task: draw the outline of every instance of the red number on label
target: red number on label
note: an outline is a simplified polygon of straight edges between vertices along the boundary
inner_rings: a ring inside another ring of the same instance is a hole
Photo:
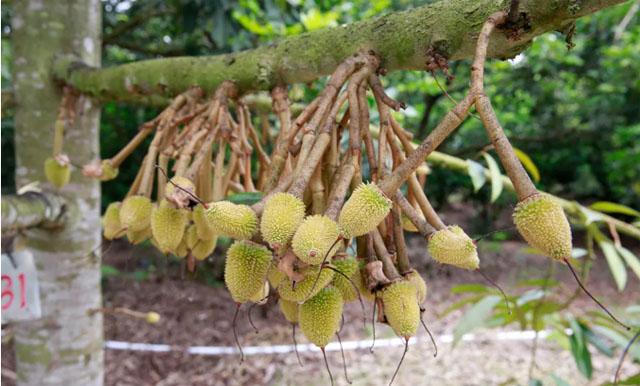
[[[10,276],[6,275],[1,275],[2,287],[1,297],[2,301],[2,310],[8,309],[11,305],[14,299],[14,294],[12,288],[12,283],[13,281]],[[5,285],[6,282],[6,287]]]
[[[20,308],[25,308],[26,306],[26,293],[25,289],[26,287],[25,278],[25,274],[21,272],[18,276],[20,289]]]

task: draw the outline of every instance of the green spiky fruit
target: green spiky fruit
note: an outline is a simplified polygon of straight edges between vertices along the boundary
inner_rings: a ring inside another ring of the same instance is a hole
[[[150,221],[153,205],[147,196],[135,195],[126,198],[123,202],[120,209],[120,221],[123,227],[126,227],[128,231],[139,232],[150,226]]]
[[[44,167],[45,175],[48,181],[54,186],[59,189],[66,185],[69,181],[71,172],[69,164],[61,164],[55,159],[51,157],[45,160]]]
[[[151,238],[152,238],[152,232],[150,227],[147,227],[142,230],[138,231],[128,230],[126,231],[126,235],[128,239],[131,244],[136,245],[141,243]]]
[[[541,251],[545,254],[555,259],[560,261],[571,256],[572,246],[572,238],[570,225],[562,208],[552,197],[544,194],[537,194],[518,203],[514,211],[513,218],[515,224],[519,232],[527,242],[531,246]]]
[[[278,287],[278,292],[283,299],[300,303],[310,298],[316,294],[330,283],[334,276],[334,271],[327,268],[322,269],[314,289],[314,283],[318,274],[319,267],[308,267],[303,273],[304,279],[295,283],[295,287],[292,288],[292,282],[289,280],[283,280]]]
[[[392,203],[373,182],[369,184],[362,184],[355,189],[348,200],[345,203],[339,215],[339,224],[343,232],[344,238],[350,238],[360,236],[368,233],[377,227],[384,219],[388,214],[392,207]]]
[[[479,267],[479,260],[476,247],[472,239],[458,226],[454,225],[441,230],[436,231],[430,238],[428,244],[428,250],[433,259],[441,263],[453,265],[465,269],[474,270]]]
[[[263,238],[266,241],[272,246],[277,248],[285,245],[289,242],[304,219],[305,213],[305,207],[304,202],[291,194],[287,193],[276,193],[266,201],[261,220],[260,227]]]
[[[192,212],[192,219],[196,227],[196,230],[199,238],[205,240],[210,240],[218,237],[209,223],[205,214],[205,210],[202,204],[197,204],[194,208]]]
[[[203,260],[212,254],[216,246],[217,242],[217,237],[208,240],[204,240],[199,238],[196,225],[193,224],[188,227],[185,235],[187,248],[190,250],[194,257],[198,260]]]
[[[422,304],[425,302],[427,294],[427,287],[426,283],[419,273],[415,270],[411,270],[410,272],[405,275],[405,277],[409,282],[413,284],[417,291],[417,295],[418,303]]]
[[[324,347],[330,342],[334,335],[339,330],[343,307],[343,300],[339,290],[333,287],[327,287],[299,307],[299,322],[300,328],[309,341],[320,347]]]
[[[359,276],[359,263],[353,256],[349,256],[344,259],[334,260],[333,264],[340,273],[345,274],[343,275],[336,273],[333,280],[332,284],[340,291],[345,303],[353,301],[358,299],[358,293],[350,281],[345,278],[345,276],[352,280],[355,283],[357,273]]]
[[[119,173],[119,169],[118,168],[114,168],[109,160],[103,160],[101,163],[101,174],[99,179],[102,181],[107,181],[115,179],[117,177]]]
[[[179,258],[185,258],[187,255],[189,251],[187,245],[186,235],[185,235],[176,249],[175,248],[174,254]],[[152,241],[156,247],[156,248],[160,249],[159,246],[156,241],[152,239]]]
[[[151,228],[154,239],[158,242],[161,252],[166,253],[175,251],[182,240],[188,221],[185,210],[176,208],[166,200],[162,200],[159,206],[152,211],[151,220]]]
[[[265,247],[250,241],[244,240],[242,241],[236,241],[227,251],[224,276],[226,285],[234,301],[238,303],[243,303],[251,299],[258,291],[262,289],[272,257],[271,252]]]
[[[363,299],[367,300],[374,303],[376,295],[367,288],[366,283],[364,276],[363,270],[359,269],[353,277],[354,282],[358,288],[359,291]]]
[[[384,312],[389,324],[397,335],[404,338],[408,338],[416,334],[420,321],[420,311],[418,303],[416,287],[408,281],[399,281],[391,284],[382,291],[382,299],[384,307]]]
[[[102,218],[103,233],[104,239],[110,240],[121,237],[126,231],[120,222],[120,212],[121,202],[113,202],[108,205]]]
[[[273,288],[277,288],[282,281],[286,279],[286,274],[278,269],[277,266],[273,265],[269,268],[268,275],[267,277],[270,284]]]
[[[299,259],[308,264],[320,264],[327,255],[327,262],[339,248],[336,242],[340,234],[338,225],[328,217],[323,215],[313,215],[306,218],[298,228],[294,235],[291,243],[293,251]],[[333,247],[330,254],[326,254]]]
[[[249,300],[250,301],[259,305],[265,304],[268,300],[269,291],[270,287],[268,281],[265,281],[262,287],[259,291],[252,296]]]
[[[239,205],[226,201],[219,201],[210,204],[208,209],[205,212],[206,218],[214,233],[218,235],[222,235],[240,240],[251,238],[255,232],[257,227],[257,218],[254,211],[248,205]]]
[[[289,322],[294,324],[298,323],[299,319],[299,307],[298,303],[285,300],[281,298],[278,302],[280,310],[285,317]]]

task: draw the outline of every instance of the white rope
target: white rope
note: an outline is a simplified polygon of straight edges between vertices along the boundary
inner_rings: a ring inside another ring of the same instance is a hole
[[[113,350],[154,352],[184,352],[194,355],[216,356],[227,355],[239,355],[238,349],[233,346],[194,346],[186,347],[163,344],[137,343],[118,341],[105,341],[105,348]],[[484,336],[473,334],[466,334],[462,337],[461,341],[529,341],[535,338],[535,331],[531,330],[515,331],[498,332],[489,336]],[[264,355],[285,354],[295,352],[295,347],[291,345],[271,345],[267,346],[243,346],[244,355]],[[343,350],[369,349],[374,340],[359,340],[357,341],[343,341]],[[391,339],[376,339],[374,349],[388,347],[401,347],[405,344],[403,339],[399,338]],[[312,344],[298,344],[298,352],[320,352],[319,348]],[[449,334],[436,336],[437,343],[453,343],[453,335]],[[337,351],[341,348],[337,342],[332,342],[325,347],[325,351]],[[549,335],[551,331],[545,330],[538,333],[539,338],[544,339]],[[409,345],[417,344],[417,337],[412,337],[409,341]]]

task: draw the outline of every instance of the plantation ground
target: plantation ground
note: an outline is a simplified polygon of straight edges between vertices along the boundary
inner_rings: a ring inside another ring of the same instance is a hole
[[[105,315],[105,339],[110,340],[169,344],[179,346],[234,345],[230,322],[235,307],[225,289],[183,279],[179,264],[174,263],[159,269],[145,280],[137,281],[130,275],[122,274],[106,279],[104,285],[105,307],[124,307],[141,311],[156,311],[162,315],[162,323],[153,326],[127,316]],[[267,356],[249,356],[241,366],[236,356],[214,357],[195,356],[178,353],[147,353],[106,350],[106,386],[143,385],[329,385],[320,353],[303,353],[304,368],[299,368],[294,354]],[[454,349],[450,343],[439,343],[439,357],[433,358],[431,345],[422,330],[419,344],[411,347],[395,385],[527,385],[531,341],[495,341],[491,339],[496,330],[481,331],[483,339],[461,343]],[[424,255],[424,244],[420,239],[410,239],[412,259],[426,277],[429,284],[429,303],[433,308],[425,318],[435,335],[451,333],[462,312],[455,312],[441,319],[436,316],[459,297],[450,293],[450,287],[463,282],[483,282],[479,275],[459,270],[433,266]],[[504,242],[500,251],[485,242],[481,259],[487,273],[507,288],[522,279],[543,276],[547,268],[547,259],[519,252],[523,245],[518,242]],[[548,384],[553,384],[548,375],[553,373],[569,381],[571,385],[598,385],[611,379],[617,360],[593,351],[594,379],[589,382],[580,375],[569,352],[561,349],[555,343],[541,340],[538,357],[539,368],[535,373]],[[354,385],[387,385],[402,352],[402,347],[378,348],[373,355],[366,350],[347,351],[348,370]],[[253,318],[261,333],[255,334],[243,314],[238,327],[243,345],[291,344],[290,328],[273,303],[269,302],[267,306],[253,310]],[[608,304],[624,305],[640,302],[640,294],[632,290],[640,285],[632,274],[625,293],[617,294],[604,258],[598,258],[588,286]],[[132,253],[125,245],[118,244],[108,249],[104,263],[115,266],[122,272],[150,272],[144,268],[152,260],[161,266],[167,262],[162,256],[156,261],[151,249],[139,249]],[[371,338],[370,326],[363,332],[360,308],[356,302],[347,306],[346,323],[342,334],[343,341]],[[12,385],[13,363],[8,344],[4,343],[2,352],[3,384]],[[330,352],[328,357],[338,385],[345,385],[340,352]],[[560,291],[568,295],[575,287],[569,273],[559,266],[559,279],[566,283]],[[593,305],[583,295],[574,304],[575,308],[592,309]],[[390,338],[394,335],[388,327],[378,325],[378,338]],[[624,374],[628,375],[637,370],[629,361],[624,368]],[[305,343],[304,338],[298,334],[298,342]]]

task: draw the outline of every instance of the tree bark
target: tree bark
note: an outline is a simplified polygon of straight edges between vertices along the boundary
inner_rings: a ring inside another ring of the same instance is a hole
[[[90,68],[71,57],[61,58],[55,63],[55,75],[85,93],[105,99],[134,100],[146,99],[145,95],[153,94],[176,95],[195,85],[201,86],[204,90],[212,91],[224,80],[234,81],[241,92],[272,89],[277,84],[305,83],[329,74],[348,57],[360,51],[372,50],[380,57],[382,66],[388,70],[424,70],[430,54],[437,53],[450,60],[472,58],[478,32],[488,16],[499,10],[508,10],[511,2],[507,0],[447,0],[417,8],[343,26],[315,31],[292,37],[252,50],[218,56],[184,57],[148,60],[102,69]],[[513,57],[524,50],[534,37],[553,30],[559,30],[580,17],[619,3],[624,0],[530,0],[521,3],[519,12],[526,14],[531,27],[514,38],[510,38],[504,33],[493,33],[488,49],[488,57],[501,58]]]
[[[1,208],[2,231],[21,230],[35,227],[52,228],[58,227],[63,225],[65,219],[66,207],[66,201],[60,196],[53,194],[44,194],[36,192],[28,192],[24,194],[6,196],[2,197]]]
[[[28,247],[34,255],[40,286],[42,318],[38,320],[16,323],[14,344],[18,385],[103,385],[103,338],[102,317],[100,313],[88,314],[88,310],[101,307],[100,278],[100,199],[100,184],[93,179],[83,178],[79,170],[74,169],[69,184],[56,193],[65,200],[65,226],[53,229],[41,227],[27,229],[24,233]],[[55,56],[61,53],[74,54],[89,65],[100,66],[101,5],[99,0],[74,0],[58,1],[24,0],[13,3],[13,41],[16,136],[16,183],[19,188],[32,181],[40,181],[45,191],[54,190],[44,177],[43,162],[52,152],[53,128],[61,95],[61,88],[54,83],[50,68]],[[98,146],[99,108],[89,98],[79,98],[75,122],[65,133],[64,150],[70,154],[73,164],[84,164],[99,156]]]

